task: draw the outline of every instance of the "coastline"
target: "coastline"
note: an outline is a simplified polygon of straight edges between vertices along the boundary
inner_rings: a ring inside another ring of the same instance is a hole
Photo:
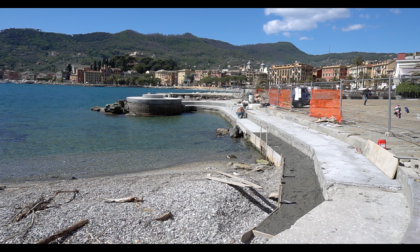
[[[11,84],[34,85],[54,85],[73,86],[96,87],[107,87],[130,88],[148,88],[165,89],[188,90],[211,91],[215,91],[219,92],[223,91],[232,92],[237,92],[241,89],[230,89],[214,87],[191,86],[148,86],[126,85],[104,84],[101,83],[97,84],[69,83],[71,82],[56,82],[34,83],[28,83],[12,82],[9,82],[5,83],[0,83],[1,84],[6,84],[11,83]]]

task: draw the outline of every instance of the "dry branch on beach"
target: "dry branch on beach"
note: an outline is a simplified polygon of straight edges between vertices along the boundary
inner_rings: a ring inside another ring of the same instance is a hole
[[[75,193],[73,194],[79,193],[79,190],[75,189],[77,190],[69,191],[59,191],[55,192],[53,196],[47,199],[42,195],[39,199],[32,203],[28,205],[27,205],[20,210],[19,213],[14,216],[11,220],[12,223],[14,221],[17,222],[25,218],[32,212],[48,209],[49,205],[59,193]]]
[[[71,233],[72,232],[82,227],[89,222],[86,218],[85,220],[80,221],[77,223],[66,229],[62,230],[57,233],[42,240],[37,243],[38,244],[47,244],[61,237]]]

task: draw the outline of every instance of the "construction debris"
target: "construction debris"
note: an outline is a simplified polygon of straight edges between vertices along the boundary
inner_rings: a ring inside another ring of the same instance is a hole
[[[329,117],[331,118],[324,117],[320,118],[313,122],[319,123],[320,122],[327,122],[336,124],[340,124],[339,123],[334,116]]]

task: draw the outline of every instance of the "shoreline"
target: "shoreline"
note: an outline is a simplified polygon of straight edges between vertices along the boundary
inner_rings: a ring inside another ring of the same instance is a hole
[[[242,89],[232,89],[213,87],[190,86],[146,86],[130,85],[126,85],[118,86],[114,84],[91,84],[75,83],[57,82],[35,83],[23,83],[13,82],[10,82],[6,83],[0,83],[1,84],[11,84],[34,85],[52,85],[73,86],[96,87],[107,87],[130,88],[145,88],[166,89],[187,90],[212,91],[216,91],[220,92],[224,91],[233,92],[238,92]]]

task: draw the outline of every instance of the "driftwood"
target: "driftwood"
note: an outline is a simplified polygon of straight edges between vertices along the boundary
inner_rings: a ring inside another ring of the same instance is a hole
[[[246,174],[250,173],[251,172],[264,170],[264,168],[263,167],[259,167],[257,168],[252,170],[245,173]]]
[[[37,244],[47,244],[55,240],[72,232],[82,227],[89,222],[86,218],[85,220],[80,221],[77,223],[68,228],[61,231],[38,242]]]
[[[210,173],[209,175],[208,173],[206,178],[209,179],[214,180],[225,183],[238,186],[243,187],[253,187],[250,185],[241,183],[227,180],[214,177],[211,177]]]
[[[75,190],[71,191],[59,191],[55,192],[53,196],[47,199],[45,199],[43,195],[36,201],[33,203],[28,205],[21,209],[21,211],[12,218],[11,221],[13,221],[17,222],[25,218],[33,211],[33,212],[47,209],[49,204],[50,204],[59,193],[79,193],[79,191],[78,190]]]
[[[106,203],[116,203],[133,202],[143,202],[143,197],[141,198],[130,196],[130,197],[115,199],[104,199]]]
[[[7,238],[0,243],[4,243],[8,240],[15,237],[16,236],[20,234],[24,233],[32,227],[34,222],[35,217],[35,213],[33,209],[32,212],[32,219],[30,225],[24,230],[18,233]]]
[[[168,220],[168,219],[172,217],[172,213],[170,212],[166,212],[168,213],[165,213],[161,216],[155,219],[155,220],[162,221]]]
[[[249,185],[254,188],[257,189],[262,189],[264,188],[256,184],[250,182],[244,179],[237,177],[233,175],[218,171],[216,171],[216,172],[232,178],[245,184]]]

